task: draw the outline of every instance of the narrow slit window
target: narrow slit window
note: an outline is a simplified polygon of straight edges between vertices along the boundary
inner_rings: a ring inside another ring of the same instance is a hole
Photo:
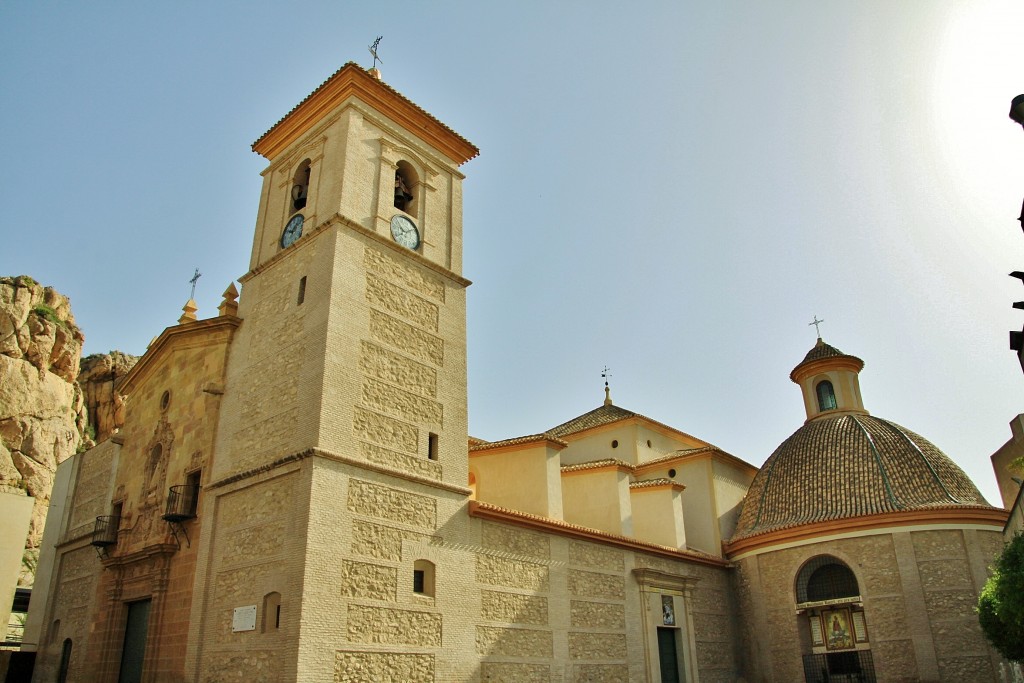
[[[438,435],[430,432],[428,439],[428,459],[436,461],[438,458]]]
[[[277,592],[272,592],[265,595],[263,601],[261,632],[271,632],[280,628],[281,606],[281,595]]]
[[[303,304],[305,296],[307,277],[302,275],[299,282],[297,302],[298,306],[299,305]]]

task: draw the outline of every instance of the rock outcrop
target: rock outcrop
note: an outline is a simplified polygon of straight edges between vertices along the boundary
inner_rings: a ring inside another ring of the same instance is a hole
[[[0,485],[7,490],[20,490],[35,498],[35,507],[26,546],[30,560],[41,539],[56,466],[83,446],[86,418],[83,395],[77,383],[82,345],[85,338],[75,323],[68,299],[51,288],[42,286],[27,276],[0,277]]]
[[[81,360],[78,382],[83,394],[88,417],[87,435],[97,442],[103,441],[118,430],[124,423],[125,402],[117,390],[121,381],[136,363],[139,358],[117,351],[112,351],[108,354],[93,354]]]

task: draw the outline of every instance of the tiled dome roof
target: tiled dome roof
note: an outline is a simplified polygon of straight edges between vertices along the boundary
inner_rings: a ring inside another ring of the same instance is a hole
[[[859,516],[936,508],[965,507],[990,507],[966,474],[940,450],[924,438],[894,423],[868,415],[848,415],[810,421],[782,443],[764,464],[748,490],[732,541],[786,528]]]

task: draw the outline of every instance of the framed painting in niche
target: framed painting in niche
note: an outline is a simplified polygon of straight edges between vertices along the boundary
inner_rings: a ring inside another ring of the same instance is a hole
[[[850,649],[854,647],[854,641],[850,611],[847,607],[838,609],[823,610],[821,615],[822,627],[824,633],[826,648],[830,650]]]

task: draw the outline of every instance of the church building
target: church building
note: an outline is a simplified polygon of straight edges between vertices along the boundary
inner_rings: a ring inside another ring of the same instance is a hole
[[[200,320],[191,300],[178,323],[160,333],[119,387],[127,405],[119,433],[60,465],[30,618],[39,634],[34,682],[152,683],[467,682],[997,681],[1003,663],[986,644],[972,609],[1001,540],[1006,511],[988,505],[959,467],[924,438],[865,411],[857,379],[864,362],[819,341],[790,375],[802,392],[809,419],[759,468],[681,430],[615,405],[607,389],[603,403],[578,417],[525,436],[490,442],[467,434],[466,289],[462,268],[462,166],[479,153],[475,146],[383,82],[378,72],[350,63],[341,68],[252,145],[267,161],[248,272],[226,290],[217,316]]]

